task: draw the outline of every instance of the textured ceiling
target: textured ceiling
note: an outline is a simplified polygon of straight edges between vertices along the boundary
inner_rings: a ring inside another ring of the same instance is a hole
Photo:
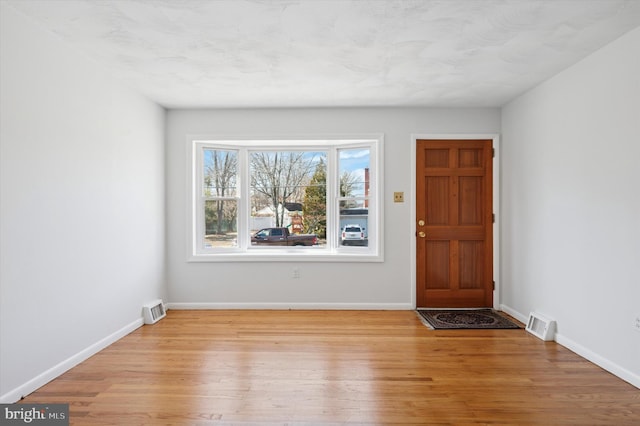
[[[414,106],[499,106],[636,27],[640,26],[640,0],[229,0],[20,0],[7,0],[8,4],[101,64],[130,87],[168,108],[210,107]]]

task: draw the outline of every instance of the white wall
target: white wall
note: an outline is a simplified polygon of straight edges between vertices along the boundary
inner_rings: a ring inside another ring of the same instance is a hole
[[[69,49],[54,36],[41,30],[2,2],[1,6],[0,117],[0,232],[0,402],[10,402],[31,391],[122,334],[140,325],[142,303],[164,294],[164,109],[114,83],[100,68]]]
[[[505,106],[503,110],[502,189],[502,302],[506,307],[526,316],[532,310],[546,314],[559,322],[557,340],[640,387],[640,334],[632,329],[634,317],[640,314],[640,54],[640,29],[636,29]]]
[[[379,108],[365,109],[202,110],[173,110],[168,113],[167,136],[167,219],[169,300],[176,306],[187,304],[210,307],[248,307],[411,308],[413,289],[411,279],[411,210],[412,206],[411,183],[412,133],[499,133],[500,114],[498,109],[470,109],[466,110]],[[384,222],[385,263],[295,263],[300,273],[300,279],[291,278],[293,265],[286,263],[187,263],[187,236],[186,219],[188,211],[187,158],[187,134],[254,135],[352,133],[385,133]],[[404,191],[407,195],[405,204],[393,204],[393,191]]]

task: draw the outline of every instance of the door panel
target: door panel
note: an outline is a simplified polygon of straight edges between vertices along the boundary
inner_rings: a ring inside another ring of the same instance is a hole
[[[427,209],[424,216],[426,219],[426,223],[430,225],[446,225],[449,220],[449,195],[450,191],[449,186],[449,177],[427,177],[425,193],[427,196]]]
[[[460,289],[472,289],[481,286],[484,275],[484,245],[482,241],[459,241],[459,258],[460,280]]]
[[[483,177],[459,177],[459,204],[458,208],[460,215],[459,225],[482,225],[483,213]]]
[[[448,167],[449,161],[449,149],[433,149],[425,148],[424,152],[425,156],[425,168],[437,168]]]
[[[461,168],[478,168],[482,167],[482,149],[458,149],[459,167]]]
[[[449,287],[449,254],[450,250],[448,241],[427,241],[426,270],[427,278],[425,283],[429,289],[445,289]]]
[[[417,307],[491,307],[493,302],[492,215],[492,153],[491,140],[418,140],[416,147],[416,201]]]

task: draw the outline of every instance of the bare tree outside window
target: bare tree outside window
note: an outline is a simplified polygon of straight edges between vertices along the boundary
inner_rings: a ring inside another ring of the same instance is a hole
[[[267,152],[251,152],[250,157],[250,169],[252,197],[258,199],[262,197],[268,200],[275,217],[275,227],[285,227],[285,208],[288,203],[302,203],[306,186],[310,181],[313,172],[320,157],[326,157],[326,153],[318,152],[296,151],[271,151]]]
[[[357,188],[360,183],[358,176],[354,173],[350,171],[343,171],[340,176],[340,189],[339,193],[340,197],[352,197],[354,193],[355,188]],[[355,203],[352,203],[351,207],[355,207]]]
[[[227,245],[223,242],[228,239],[234,246],[237,229],[237,202],[235,198],[237,194],[237,171],[238,163],[236,151],[219,150],[209,149],[204,152],[204,195],[206,199],[205,204],[205,232],[208,236],[209,243],[216,245]]]

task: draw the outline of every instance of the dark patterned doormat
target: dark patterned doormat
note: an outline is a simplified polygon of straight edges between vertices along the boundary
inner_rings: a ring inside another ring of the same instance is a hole
[[[417,312],[422,316],[427,323],[435,329],[518,329],[522,327],[515,323],[491,309],[476,309],[468,310],[452,309],[448,310],[436,309],[419,309]]]

